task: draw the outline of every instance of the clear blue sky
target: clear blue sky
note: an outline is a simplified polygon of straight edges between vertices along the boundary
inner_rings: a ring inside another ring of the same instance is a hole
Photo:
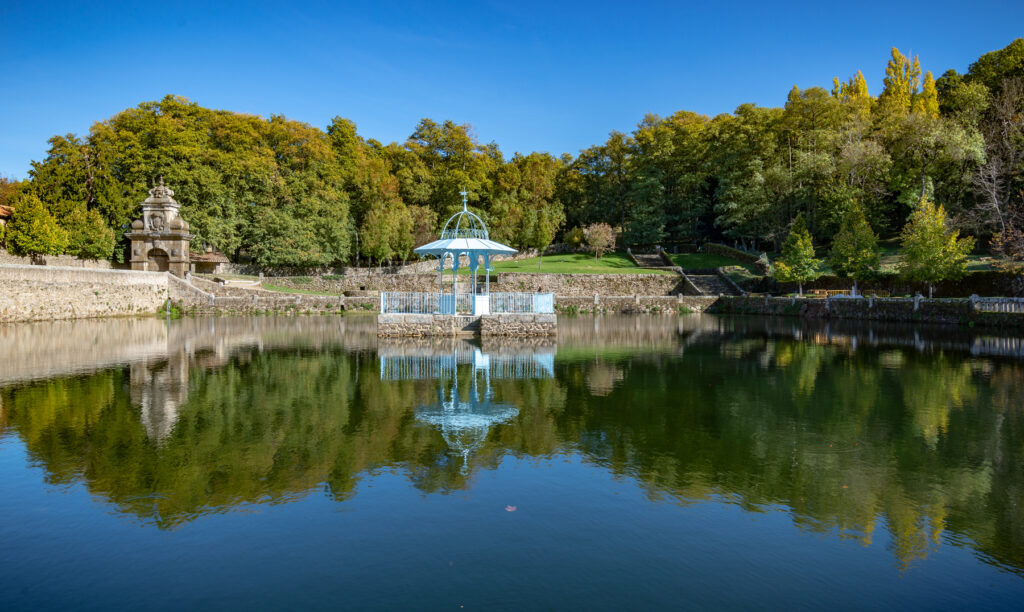
[[[920,56],[923,68],[938,76],[949,67],[963,72],[971,61],[1024,35],[1024,2],[844,2],[840,8],[825,0],[806,4],[758,2],[492,2],[208,3],[53,3],[0,0],[0,175],[26,177],[31,161],[43,158],[49,136],[70,132],[85,134],[93,122],[106,119],[119,111],[173,92],[209,107],[263,115],[280,114],[324,128],[336,114],[355,120],[363,137],[402,142],[422,117],[472,124],[481,142],[496,141],[506,154],[531,150],[572,153],[605,140],[610,130],[630,131],[647,111],[665,115],[684,109],[711,115],[730,111],[743,102],[781,106],[791,85],[830,87],[833,75],[844,79],[863,69],[873,95],[878,94],[891,45]]]

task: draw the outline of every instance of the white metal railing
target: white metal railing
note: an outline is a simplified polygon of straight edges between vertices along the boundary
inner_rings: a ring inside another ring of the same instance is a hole
[[[382,292],[380,296],[380,314],[443,314],[474,313],[474,293],[457,293],[453,303],[452,293]],[[552,293],[490,293],[489,298],[489,313],[546,313],[550,314],[554,312],[554,297]]]
[[[1024,298],[1002,298],[998,297],[992,298],[985,298],[972,296],[971,300],[977,310],[989,312],[1010,313],[1024,313]]]
[[[441,294],[435,293],[395,292],[381,292],[381,313],[426,314],[440,312],[441,304]]]
[[[553,293],[490,293],[490,312],[495,313],[545,313],[549,314],[554,312]]]

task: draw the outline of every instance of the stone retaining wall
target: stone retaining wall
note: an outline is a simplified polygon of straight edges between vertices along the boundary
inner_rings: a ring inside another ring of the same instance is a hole
[[[146,314],[155,313],[168,299],[168,275],[164,273],[96,269],[92,270],[70,267],[22,265],[0,265],[0,322],[67,319]]]
[[[806,318],[824,318],[953,324],[970,324],[997,327],[1024,327],[1024,314],[1016,313],[977,312],[969,299],[929,299],[921,298],[916,301],[912,298],[835,299],[742,297],[726,297],[718,299],[708,311],[713,313],[799,316]]]
[[[378,314],[377,319],[377,337],[453,336],[458,335],[471,335],[480,330],[479,317],[467,316],[439,315],[423,314]]]
[[[502,273],[491,276],[491,292],[551,292],[558,296],[630,295],[667,295],[682,292],[682,277],[673,274],[557,274]],[[436,274],[377,274],[312,277],[280,277],[265,279],[265,283],[291,288],[338,294],[355,291],[436,292],[438,288],[438,278]],[[450,275],[445,276],[445,287],[450,289]],[[469,283],[469,277],[459,277],[460,283]]]
[[[518,337],[543,336],[557,336],[557,317],[553,314],[496,314],[480,316],[480,333],[482,337],[495,336]]]
[[[557,334],[557,316],[552,314],[501,314],[477,316],[465,316],[413,314],[379,314],[377,318],[377,337],[449,336],[478,334],[485,336],[527,337],[534,336],[552,336]]]
[[[717,300],[717,296],[648,296],[639,295],[635,296],[592,296],[588,297],[556,296],[555,305],[557,311],[563,313],[591,314],[596,313],[631,313],[676,314],[690,312],[702,312]]]
[[[0,249],[0,265],[24,265],[55,266],[94,269],[126,269],[127,265],[122,267],[107,260],[98,260],[82,259],[69,255],[46,255],[33,257],[13,255],[4,249]]]

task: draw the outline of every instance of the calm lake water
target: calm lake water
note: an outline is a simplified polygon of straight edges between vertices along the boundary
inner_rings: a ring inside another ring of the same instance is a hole
[[[436,609],[839,608],[1020,609],[1024,602],[1024,341],[940,327],[812,326],[790,319],[692,317],[562,317],[558,341],[377,340],[372,317],[237,318],[89,321],[0,326],[0,609],[140,609],[395,608]]]

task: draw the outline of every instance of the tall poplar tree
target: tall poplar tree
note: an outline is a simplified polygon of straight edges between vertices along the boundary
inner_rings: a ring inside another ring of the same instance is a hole
[[[926,72],[921,91],[916,107],[917,112],[924,114],[929,117],[934,118],[939,118],[939,103],[935,80],[931,72]]]
[[[891,109],[904,112],[910,111],[918,89],[921,71],[919,61],[916,55],[912,61],[894,46],[891,51],[891,57],[885,70],[884,89],[879,99],[882,104]]]

